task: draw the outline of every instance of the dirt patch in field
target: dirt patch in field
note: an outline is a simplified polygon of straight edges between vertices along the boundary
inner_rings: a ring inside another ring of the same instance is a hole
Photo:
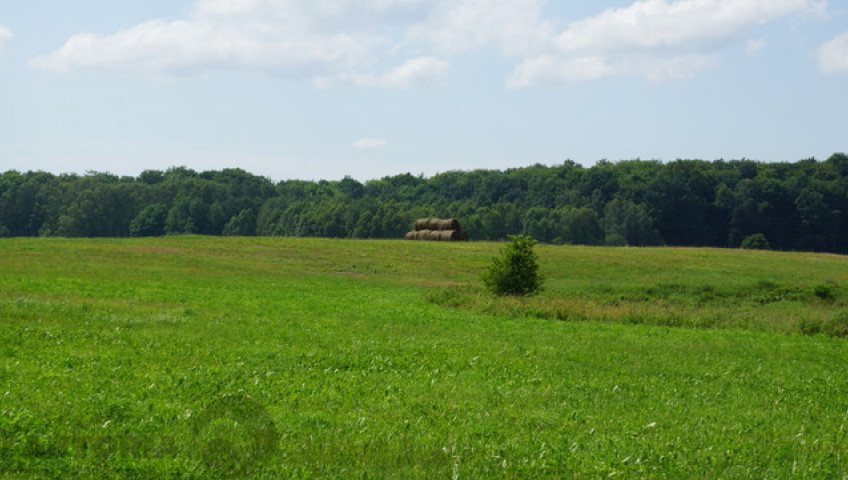
[[[134,252],[145,253],[154,253],[171,254],[175,254],[184,253],[184,250],[182,249],[172,247],[150,246],[137,246],[129,248],[129,250]]]
[[[423,286],[444,288],[457,287],[462,287],[469,286],[468,282],[444,281],[429,281],[427,282],[420,282]]]

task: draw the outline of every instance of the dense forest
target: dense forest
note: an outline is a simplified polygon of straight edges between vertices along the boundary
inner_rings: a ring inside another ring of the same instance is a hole
[[[543,242],[594,245],[656,245],[738,247],[753,235],[775,249],[848,253],[848,154],[836,153],[825,161],[809,159],[791,163],[764,163],[748,160],[717,161],[683,160],[668,162],[633,160],[615,162],[601,161],[589,168],[569,161],[557,166],[537,165],[506,170],[447,171],[428,178],[405,173],[363,183],[349,177],[336,181],[271,180],[238,169],[198,172],[184,167],[143,171],[137,178],[94,172],[83,175],[8,171],[0,175],[0,236],[43,236],[96,237],[153,236],[176,234],[301,236],[352,238],[402,238],[416,218],[429,216],[458,218],[474,240],[500,240],[511,234],[525,234]]]

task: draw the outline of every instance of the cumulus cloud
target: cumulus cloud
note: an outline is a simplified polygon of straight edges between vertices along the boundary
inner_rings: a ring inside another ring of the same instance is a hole
[[[296,34],[275,32],[273,25],[258,24],[249,29],[238,25],[225,25],[212,19],[201,18],[190,21],[151,21],[107,36],[85,33],[73,36],[62,47],[48,55],[35,58],[31,63],[38,68],[63,72],[78,69],[92,69],[133,71],[157,74],[172,74],[221,69],[240,69],[299,74],[305,71],[317,71],[359,62],[367,53],[374,39],[341,33],[318,35],[302,32]]]
[[[809,0],[684,0],[680,1],[658,0],[641,0],[625,8],[609,9],[598,15],[574,23],[560,35],[557,42],[562,51],[582,51],[611,52],[624,50],[664,48],[675,49],[700,49],[722,44],[757,26],[786,15],[812,8],[814,4]]]
[[[353,144],[354,148],[361,150],[369,150],[380,149],[384,148],[389,144],[386,140],[378,138],[364,138],[357,141]]]
[[[443,57],[491,46],[508,55],[517,55],[536,50],[549,41],[551,35],[540,15],[545,0],[197,0],[190,18],[174,21],[153,20],[110,34],[81,33],[70,38],[58,49],[32,60],[31,64],[40,69],[65,72],[83,69],[112,70],[159,75],[180,75],[213,70],[254,70],[290,77],[310,77],[321,85],[346,81],[361,85],[401,88],[429,86],[443,77],[450,63]],[[387,69],[387,64],[400,65]]]
[[[328,87],[343,83],[351,83],[356,85],[392,89],[425,88],[434,86],[443,80],[450,65],[448,61],[432,57],[422,57],[408,60],[402,64],[384,73],[378,74],[343,74],[330,77],[320,77],[315,80],[315,84],[321,87]]]
[[[639,0],[620,8],[612,8],[568,24],[545,15],[545,5],[551,0],[196,0],[191,15],[176,21],[152,20],[111,34],[81,33],[72,37],[54,51],[31,60],[34,67],[61,72],[90,69],[173,76],[221,70],[256,71],[288,78],[308,79],[323,87],[343,83],[384,88],[421,88],[440,83],[457,57],[470,51],[487,50],[516,62],[506,85],[513,87],[570,84],[624,75],[637,76],[657,81],[690,77],[718,63],[723,47],[734,42],[744,45],[747,36],[760,25],[788,15],[808,11],[820,11],[823,3],[813,0]],[[764,45],[755,40],[748,42],[748,51],[753,53]]]
[[[603,57],[597,56],[570,58],[559,57],[552,55],[544,55],[524,62],[517,67],[507,82],[508,86],[516,88],[533,85],[554,86],[565,83],[577,83],[601,79],[609,76],[615,72]]]
[[[252,70],[290,77],[306,77],[361,70],[370,66],[376,51],[390,42],[390,37],[380,31],[382,27],[410,13],[422,0],[198,0],[189,19],[174,21],[153,20],[109,35],[82,33],[72,37],[60,48],[31,62],[37,68],[62,72],[83,69],[116,70],[167,76],[217,70]]]
[[[633,75],[655,80],[691,77],[704,68],[716,63],[717,53],[725,46],[765,23],[795,13],[820,9],[820,4],[809,0],[640,0],[627,7],[608,9],[597,15],[574,22],[552,40],[552,52],[527,61],[517,67],[508,84],[517,87],[549,83],[557,78],[565,82],[592,80],[619,75]]]
[[[508,54],[520,54],[538,48],[547,42],[547,37],[551,34],[549,23],[542,20],[542,8],[547,0],[455,0],[435,2],[436,6],[426,21],[409,27],[407,39],[432,45],[441,52],[452,54],[475,49],[493,46]]]
[[[12,31],[2,26],[0,26],[0,55],[3,55],[5,45],[13,36]]]
[[[436,82],[443,78],[449,66],[449,62],[444,60],[432,57],[422,57],[409,60],[385,74],[373,79],[375,85],[390,88],[404,88],[426,86],[431,86]]]
[[[843,73],[848,72],[848,31],[835,37],[821,46],[817,52],[819,68],[822,73],[828,74]]]
[[[444,15],[445,4],[461,8],[455,0],[430,1],[426,0],[197,0],[191,18],[175,21],[152,20],[112,34],[81,33],[70,38],[61,47],[50,53],[33,59],[30,64],[36,68],[61,72],[89,69],[171,76],[218,70],[241,70],[256,71],[292,78],[311,78],[318,85],[330,85],[344,82],[386,88],[414,88],[431,86],[443,79],[450,63],[432,55],[411,55],[404,58],[404,48],[418,52],[425,48],[413,43],[431,41],[414,34],[415,26],[429,21],[430,17]],[[485,2],[478,2],[477,9],[483,9]]]

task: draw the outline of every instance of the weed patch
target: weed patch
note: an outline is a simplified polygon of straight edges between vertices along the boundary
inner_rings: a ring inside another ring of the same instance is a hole
[[[845,338],[848,334],[848,310],[843,310],[838,312],[830,318],[825,319],[805,318],[801,320],[799,327],[801,333],[805,335],[823,335],[831,337]]]
[[[470,309],[486,314],[513,317],[527,317],[549,320],[619,322],[623,324],[702,328],[723,328],[781,332],[787,334],[803,333],[809,335],[824,333],[833,336],[840,336],[838,309],[847,304],[845,294],[835,282],[811,285],[795,284],[779,284],[769,280],[759,280],[751,283],[734,286],[718,287],[712,284],[660,283],[635,287],[631,285],[590,287],[581,294],[577,292],[547,292],[537,297],[516,299],[497,297],[480,288],[468,285],[429,289],[424,296],[427,301],[444,307]]]

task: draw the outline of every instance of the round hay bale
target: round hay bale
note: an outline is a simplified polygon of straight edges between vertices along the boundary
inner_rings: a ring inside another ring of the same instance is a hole
[[[424,230],[420,230],[416,232],[416,240],[429,240],[429,236],[431,231],[426,229]]]
[[[419,231],[424,230],[428,230],[430,219],[426,218],[421,218],[423,219],[417,219],[414,223],[414,230]]]
[[[458,240],[458,234],[457,230],[440,230],[439,233],[439,240],[444,241],[454,241]]]
[[[440,241],[441,239],[440,232],[435,230],[428,230],[428,232],[427,239],[433,241]]]
[[[416,232],[414,231],[409,231],[411,232],[407,232],[404,237],[405,240],[415,240],[416,234]]]
[[[438,219],[437,222],[438,230],[459,230],[460,226],[458,220],[454,219]]]

